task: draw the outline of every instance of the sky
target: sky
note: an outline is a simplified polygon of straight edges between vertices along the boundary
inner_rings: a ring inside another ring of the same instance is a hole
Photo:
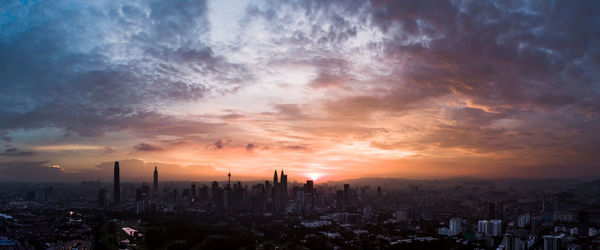
[[[229,170],[233,178],[269,178],[275,169],[283,169],[292,181],[316,178],[320,181],[365,177],[430,178],[474,177],[485,178],[571,178],[600,176],[600,1],[288,1],[1,1],[0,5],[0,181],[42,181],[111,180],[113,161],[120,161],[122,180],[150,180],[156,165],[162,180],[224,179]]]

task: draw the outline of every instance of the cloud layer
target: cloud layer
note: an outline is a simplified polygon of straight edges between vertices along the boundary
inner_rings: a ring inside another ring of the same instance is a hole
[[[262,175],[282,167],[299,176],[315,171],[336,178],[379,175],[408,176],[513,176],[519,171],[531,177],[598,175],[596,148],[600,147],[600,72],[600,2],[507,1],[500,3],[474,1],[131,1],[122,4],[109,1],[52,3],[11,1],[0,4],[0,140],[4,143],[0,161],[11,169],[23,161],[59,165],[66,171],[86,172],[101,162],[135,157],[180,166],[211,166],[218,170],[232,169],[246,175]]]

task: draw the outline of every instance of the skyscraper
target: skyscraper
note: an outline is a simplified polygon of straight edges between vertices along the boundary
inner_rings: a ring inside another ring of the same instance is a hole
[[[350,185],[348,184],[344,184],[344,189],[343,198],[344,206],[349,206],[350,204],[349,199],[349,195]]]
[[[113,196],[115,205],[120,205],[120,176],[119,163],[117,160],[114,164],[114,194]]]
[[[281,172],[281,176],[280,180],[281,190],[284,203],[285,201],[286,203],[288,195],[287,188],[287,175],[285,175],[283,169]]]
[[[229,184],[231,184],[230,180],[231,182],[231,174],[229,170],[228,177],[228,185],[227,183],[228,187],[232,186]]]
[[[157,167],[155,166],[153,182],[153,192],[156,194],[158,191],[158,174]]]
[[[278,185],[278,179],[277,172],[275,169],[273,181],[273,185],[276,186]]]
[[[313,192],[314,182],[313,180],[307,180],[306,184],[305,185],[304,192],[307,193],[311,193]]]

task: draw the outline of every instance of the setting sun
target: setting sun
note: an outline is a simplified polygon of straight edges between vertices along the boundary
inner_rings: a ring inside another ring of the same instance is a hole
[[[322,175],[323,177],[323,174],[319,173],[309,173],[308,172],[307,177],[316,182]]]

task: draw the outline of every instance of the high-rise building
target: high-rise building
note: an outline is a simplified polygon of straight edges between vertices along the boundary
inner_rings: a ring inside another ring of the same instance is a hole
[[[227,187],[230,188],[231,188],[231,174],[229,170],[228,175],[228,182]]]
[[[157,168],[155,165],[153,180],[153,192],[156,194],[158,191],[158,173]]]
[[[543,238],[544,246],[544,250],[558,250],[563,249],[562,246],[562,239],[564,238],[564,234],[562,234],[560,235],[555,236],[549,235],[544,235]]]
[[[114,166],[114,188],[113,193],[114,191],[113,198],[114,198],[113,202],[115,205],[119,205],[121,204],[120,195],[120,175],[119,162],[117,161],[115,161]]]
[[[450,236],[454,236],[458,235],[462,233],[462,219],[458,218],[454,218],[450,220],[449,225],[449,234]]]
[[[508,233],[504,236],[502,245],[503,245],[505,250],[515,250],[515,239],[516,239],[514,235],[510,233]]]
[[[281,172],[280,187],[281,185],[281,194],[283,202],[286,202],[288,197],[287,186],[287,175],[285,175],[283,169]]]
[[[478,222],[478,232],[483,234],[486,236],[500,236],[502,233],[502,221],[500,220],[481,220],[479,221]]]
[[[313,192],[314,184],[313,180],[307,180],[307,183],[306,183],[304,192],[307,193],[311,193]]]
[[[528,225],[530,224],[531,219],[531,215],[529,214],[523,214],[525,215],[521,215],[518,217],[517,224],[519,228],[524,228]]]
[[[273,185],[276,186],[278,185],[278,179],[277,172],[275,169],[273,180]]]

